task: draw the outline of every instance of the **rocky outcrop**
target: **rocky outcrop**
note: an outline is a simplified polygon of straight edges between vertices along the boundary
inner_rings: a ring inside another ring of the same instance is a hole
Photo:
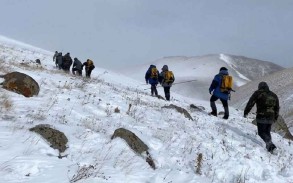
[[[184,114],[185,117],[193,121],[193,119],[187,110],[178,106],[171,104],[168,106],[164,106],[161,108],[174,109],[178,112],[182,114]]]
[[[132,150],[138,154],[142,155],[142,153],[146,152],[147,158],[146,156],[146,161],[153,169],[157,168],[155,166],[155,164],[151,156],[148,151],[148,146],[132,132],[128,130],[123,128],[119,128],[118,130],[117,128],[111,138],[112,139],[119,137],[125,140],[128,145],[129,145]]]
[[[0,84],[2,84],[4,89],[18,93],[23,95],[26,97],[31,97],[34,95],[38,95],[40,89],[38,83],[31,77],[23,73],[17,72],[13,72],[3,75],[0,76],[0,77],[4,78],[4,82]]]
[[[68,140],[64,133],[61,132],[57,130],[52,128],[48,125],[44,124],[41,124],[29,129],[32,131],[41,135],[46,141],[50,143],[50,147],[51,147],[54,149],[58,149],[60,154],[61,153],[64,152],[67,148],[66,143],[67,145]]]

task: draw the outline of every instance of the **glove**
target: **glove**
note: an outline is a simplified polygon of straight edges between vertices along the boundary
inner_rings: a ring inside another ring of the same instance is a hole
[[[212,96],[212,91],[210,90],[209,91],[209,92]]]

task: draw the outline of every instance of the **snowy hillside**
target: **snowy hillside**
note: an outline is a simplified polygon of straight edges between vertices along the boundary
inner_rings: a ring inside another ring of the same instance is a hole
[[[279,98],[280,102],[280,112],[289,127],[291,127],[291,132],[293,132],[293,105],[292,107],[293,99],[293,68],[289,68],[272,74],[257,80],[248,83],[239,88],[232,98],[231,103],[235,107],[243,110],[244,109],[247,102],[254,91],[257,90],[259,82],[263,81],[267,82],[271,90],[277,94]]]
[[[210,96],[208,92],[208,89],[214,76],[218,74],[220,67],[225,67],[229,69],[229,74],[233,76],[234,81],[235,85],[235,89],[251,80],[254,80],[272,73],[283,69],[282,67],[272,63],[244,57],[221,54],[219,55],[209,55],[197,57],[166,57],[153,62],[147,65],[140,65],[132,68],[128,68],[117,71],[131,77],[144,83],[145,81],[144,79],[145,73],[148,68],[150,64],[156,65],[160,72],[163,65],[168,65],[169,69],[173,71],[176,79],[175,83],[177,83],[172,87],[171,91],[175,91],[179,94],[193,98],[207,100]]]
[[[230,109],[231,113],[229,120],[209,116],[209,102],[186,98],[173,92],[170,103],[151,96],[145,86],[134,80],[101,68],[97,68],[93,71],[91,80],[73,76],[55,69],[52,59],[53,53],[48,52],[23,45],[2,44],[0,39],[0,75],[12,71],[18,71],[28,74],[38,82],[41,88],[38,96],[27,98],[21,95],[0,88],[0,183],[66,183],[70,182],[95,183],[176,183],[233,183],[238,182],[253,183],[257,182],[270,183],[274,182],[283,183],[293,182],[293,148],[291,143],[275,133],[271,134],[278,149],[277,155],[273,155],[267,152],[261,139],[256,133],[256,127],[250,123],[252,119],[245,119],[241,117],[243,112]],[[28,129],[39,124],[46,124],[63,132],[68,138],[68,149],[63,153],[66,157],[59,159],[57,150],[52,149],[48,143],[40,136]],[[141,155],[134,153],[124,140],[117,138],[110,140],[115,130],[122,127],[134,132],[148,147],[156,166],[154,171]],[[190,120],[173,109],[161,108],[172,104],[185,108],[194,120]],[[204,74],[205,65],[201,64],[193,69]],[[196,110],[189,107],[191,103],[206,108],[202,110]],[[30,61],[41,57],[42,67]],[[218,71],[219,64],[206,72],[213,73]],[[162,94],[162,87],[158,90]],[[219,111],[223,108],[218,105]],[[117,107],[119,111],[114,112]]]

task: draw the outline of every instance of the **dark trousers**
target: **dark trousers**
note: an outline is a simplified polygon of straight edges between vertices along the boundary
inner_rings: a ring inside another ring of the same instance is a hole
[[[210,107],[211,105],[212,113],[218,114],[217,113],[217,108],[215,102],[215,100],[216,102],[219,98],[213,95],[212,95],[210,99]],[[226,100],[224,100],[220,98],[220,102],[221,101],[224,108],[224,113],[225,111],[224,117],[227,117],[228,119],[229,116],[228,101]]]
[[[169,101],[170,101],[170,87],[164,87],[164,91],[166,100]]]
[[[157,97],[158,94],[156,86],[158,84],[151,84],[151,92],[152,96],[154,93]]]
[[[269,143],[271,143],[271,135],[270,133],[272,124],[268,124],[258,123],[257,122],[258,134],[263,140],[266,144]]]
[[[75,76],[75,72],[76,70],[79,76],[82,76],[82,70],[76,69],[77,68],[72,68],[72,72]]]
[[[90,78],[92,70],[93,69],[87,69],[86,67],[86,77]]]

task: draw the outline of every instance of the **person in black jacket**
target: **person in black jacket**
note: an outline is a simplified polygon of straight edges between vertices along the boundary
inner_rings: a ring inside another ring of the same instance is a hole
[[[271,154],[276,147],[273,143],[271,137],[270,130],[271,132],[271,127],[274,122],[278,118],[279,114],[279,100],[277,96],[274,92],[270,91],[268,86],[266,82],[260,82],[258,86],[258,90],[254,92],[252,96],[250,98],[245,108],[244,113],[244,117],[247,117],[248,114],[254,105],[256,104],[257,111],[256,112],[256,119],[258,131],[258,134],[263,140],[266,144],[266,148]]]
[[[76,58],[74,58],[74,60],[72,70],[73,75],[75,75],[75,71],[77,71],[78,75],[81,76],[82,76],[83,64],[80,62],[82,61],[80,61]]]
[[[63,58],[63,65],[62,63],[63,69],[64,71],[69,72],[70,70],[70,68],[72,64],[72,58],[70,57],[70,53],[68,53],[64,55]]]
[[[63,59],[62,52],[59,52],[56,57],[56,61],[59,69],[60,71],[63,67]]]

